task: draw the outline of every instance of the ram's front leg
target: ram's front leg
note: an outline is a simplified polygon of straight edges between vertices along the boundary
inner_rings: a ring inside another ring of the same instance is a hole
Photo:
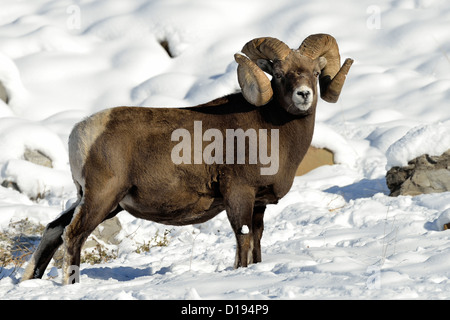
[[[262,261],[261,250],[261,240],[264,228],[264,224],[263,220],[266,207],[265,205],[261,206],[256,206],[253,211],[252,221],[253,243],[253,263],[257,263]]]
[[[234,266],[235,268],[242,267],[246,267],[253,262],[253,245],[254,241],[252,220],[255,195],[253,188],[245,186],[241,186],[239,187],[235,187],[224,197],[227,215],[236,237],[237,244],[236,249],[236,258]]]

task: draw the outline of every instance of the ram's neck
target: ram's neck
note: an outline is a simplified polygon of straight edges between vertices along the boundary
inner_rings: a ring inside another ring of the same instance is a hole
[[[279,141],[280,163],[280,174],[286,177],[294,177],[296,171],[311,143],[314,131],[315,117],[315,106],[311,107],[311,112],[301,116],[295,116],[287,112],[273,101],[265,106],[259,108],[263,119],[267,122],[267,127],[279,129]]]
[[[207,103],[192,107],[184,108],[185,109],[205,114],[223,115],[230,114],[236,114],[252,112],[259,108],[247,102],[241,93],[235,93],[237,94],[232,94],[219,98],[213,100]]]
[[[252,128],[256,130],[261,129],[279,129],[279,141],[280,145],[288,147],[284,151],[294,166],[298,166],[303,158],[310,145],[313,135],[315,116],[315,106],[311,107],[311,112],[303,115],[292,115],[286,111],[273,100],[261,107],[257,107],[247,102],[241,93],[235,93],[198,106],[186,108],[191,111],[198,112],[200,116],[199,119],[209,119],[209,115],[224,115],[221,124],[224,125],[227,121],[230,129],[235,127],[241,125],[243,129]]]

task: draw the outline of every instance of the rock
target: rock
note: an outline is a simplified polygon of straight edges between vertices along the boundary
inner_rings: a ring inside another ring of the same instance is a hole
[[[162,46],[169,56],[169,57],[174,58],[174,56],[170,49],[170,47],[169,42],[165,39],[160,41],[159,42],[161,46]]]
[[[31,193],[24,188],[24,184],[22,184],[22,190],[19,186],[19,182],[17,176],[13,173],[12,175],[8,176],[1,182],[1,186],[3,187],[12,189],[25,194],[32,200],[34,201],[39,199],[43,199],[45,196],[45,187],[43,192],[33,192]],[[53,168],[53,164],[51,158],[46,155],[42,152],[38,150],[34,150],[32,149],[26,148],[23,155],[23,160],[25,160],[35,164],[51,168]],[[8,171],[8,169],[4,169],[5,171],[4,173]],[[7,165],[11,163],[9,162]]]
[[[91,250],[99,246],[104,248],[103,244],[110,245],[117,245],[121,242],[116,239],[117,234],[121,231],[122,227],[120,221],[116,216],[101,223],[92,233],[85,242],[83,246],[83,250]],[[53,257],[54,262],[54,266],[61,268],[63,264],[64,254],[64,246],[63,244],[56,252]],[[97,253],[99,256],[100,252]]]
[[[450,191],[450,149],[439,156],[422,155],[408,162],[408,165],[403,167],[394,167],[389,170],[386,175],[386,179],[387,185],[391,192],[390,196],[407,195],[411,195],[412,196],[427,193],[437,193]]]
[[[112,244],[116,245],[120,242],[116,238],[122,228],[120,221],[116,216],[112,218],[107,220],[101,223],[91,234],[95,237],[90,237],[85,243],[83,248],[87,248],[96,247],[97,244],[99,244],[96,239],[101,241],[106,244]]]
[[[53,167],[52,160],[46,155],[42,152],[38,150],[34,150],[27,148],[26,149],[24,153],[24,159],[30,162],[34,163],[38,165],[45,166],[51,168]]]
[[[0,80],[0,100],[2,100],[6,103],[8,103],[9,100],[8,95],[6,89]]]
[[[333,152],[327,149],[321,148],[317,148],[310,146],[304,158],[300,164],[296,172],[296,175],[299,176],[304,174],[320,166],[327,165],[334,165],[334,156]]]
[[[7,188],[21,192],[20,188],[19,187],[16,182],[9,180],[5,179],[1,184],[1,186]]]

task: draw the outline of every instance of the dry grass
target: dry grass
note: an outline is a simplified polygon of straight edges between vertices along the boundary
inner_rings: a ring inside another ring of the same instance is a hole
[[[45,228],[42,224],[32,222],[28,218],[9,223],[8,227],[4,230],[0,230],[0,279],[7,277],[13,277],[18,271],[29,259],[37,247]],[[104,263],[118,258],[118,249],[112,249],[113,246],[105,245],[97,241],[97,246],[82,250],[81,262],[85,263],[95,264]],[[157,232],[149,241],[138,245],[135,252],[140,253],[144,253],[149,252],[151,248],[166,246],[169,244],[169,235],[172,230],[166,230],[162,236]],[[61,246],[55,254],[53,258],[53,267],[61,268],[63,260],[63,251]]]
[[[0,279],[9,276],[13,276],[18,270],[29,258],[37,247],[40,237],[40,235],[46,227],[41,224],[37,224],[32,222],[27,219],[23,219],[18,221],[9,223],[7,230],[3,231],[0,231]]]
[[[139,245],[137,249],[134,251],[137,253],[149,252],[151,248],[156,247],[161,247],[166,246],[169,244],[169,240],[168,236],[172,230],[165,229],[164,232],[163,236],[160,236],[158,230],[156,233],[151,239],[147,242],[144,241],[144,244]]]
[[[97,264],[103,263],[116,259],[118,256],[118,249],[116,250],[112,250],[107,248],[103,245],[99,243],[94,247],[89,249],[84,250],[81,256],[81,263],[88,263],[92,265]]]

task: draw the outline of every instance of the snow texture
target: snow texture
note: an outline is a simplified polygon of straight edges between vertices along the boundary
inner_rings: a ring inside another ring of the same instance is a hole
[[[249,229],[247,225],[243,225],[241,229],[241,234],[247,234],[249,233]]]
[[[206,1],[200,0],[86,0],[72,1],[38,0],[23,2],[3,0],[0,15],[0,78],[10,98],[8,105],[0,100],[0,181],[13,178],[25,194],[0,186],[0,228],[7,228],[10,222],[26,218],[44,225],[56,218],[66,203],[72,203],[76,195],[68,164],[67,139],[73,125],[84,117],[105,108],[123,105],[135,105],[151,107],[196,105],[239,90],[233,56],[247,41],[260,36],[278,37],[294,49],[311,33],[330,33],[338,40],[342,59],[349,57],[355,59],[338,103],[331,105],[319,99],[313,145],[335,151],[337,164],[318,168],[295,180],[291,190],[278,204],[267,207],[262,245],[262,262],[234,270],[235,238],[224,211],[205,224],[181,227],[169,227],[137,219],[122,211],[118,216],[124,228],[119,235],[118,258],[107,263],[81,266],[80,285],[61,286],[61,272],[50,266],[44,279],[19,282],[23,269],[12,276],[0,276],[0,299],[330,299],[450,299],[450,230],[443,230],[443,225],[450,222],[450,193],[389,198],[384,177],[388,168],[403,164],[422,153],[439,154],[450,148],[450,3],[444,0],[319,1],[293,0]],[[163,234],[166,228],[171,229],[168,246],[152,248],[148,253],[135,253],[136,243],[143,243],[156,233]],[[53,169],[32,164],[22,159],[25,148],[42,150],[53,162]],[[44,192],[45,198],[38,201],[28,199]],[[160,45],[165,41],[172,56]],[[8,267],[2,271],[11,274]]]

